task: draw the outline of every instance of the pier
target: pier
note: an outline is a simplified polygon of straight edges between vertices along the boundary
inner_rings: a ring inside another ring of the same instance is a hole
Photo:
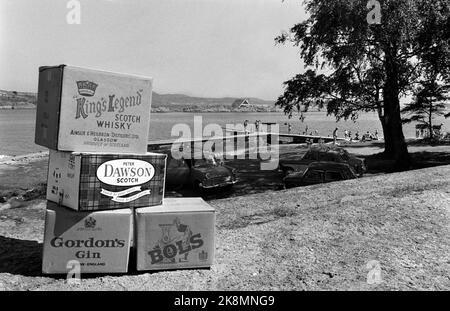
[[[327,144],[335,142],[332,137],[309,135],[294,134],[288,133],[265,132],[261,131],[249,132],[242,131],[235,129],[229,129],[225,128],[225,132],[230,133],[223,136],[217,136],[185,139],[179,138],[151,141],[148,144],[147,150],[150,152],[158,151],[162,148],[170,147],[174,144],[179,144],[180,151],[181,150],[188,148],[193,151],[197,148],[202,149],[205,142],[213,142],[212,151],[214,151],[216,144],[226,144],[224,149],[228,152],[235,152],[242,150],[249,151],[252,145],[257,148],[264,146],[271,146],[274,142],[276,145],[281,144],[302,144],[310,142],[311,143],[323,143]],[[337,138],[336,141],[345,141],[345,138]],[[230,144],[233,148],[229,148]]]

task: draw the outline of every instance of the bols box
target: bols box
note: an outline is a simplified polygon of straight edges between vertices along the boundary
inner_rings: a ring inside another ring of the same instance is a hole
[[[147,151],[152,92],[152,79],[148,78],[75,67],[64,65],[50,67],[39,67],[38,100],[36,118],[35,143],[55,150],[88,152],[95,151],[118,153],[143,153]]]
[[[154,153],[136,154],[74,153],[49,150],[49,163],[47,185],[47,199],[72,209],[82,211],[142,207],[157,205],[162,203],[164,192],[166,155]]]
[[[161,206],[136,209],[135,214],[135,223],[137,251],[137,270],[159,270],[202,267],[208,267],[212,265],[214,257],[215,209],[200,198],[166,198]]]
[[[127,272],[129,257],[129,251],[131,235],[131,228],[133,215],[131,209],[125,209],[109,211],[85,212],[78,212],[70,210],[48,201],[46,213],[42,269],[43,273],[67,273],[76,269],[79,263],[80,273],[102,273]]]

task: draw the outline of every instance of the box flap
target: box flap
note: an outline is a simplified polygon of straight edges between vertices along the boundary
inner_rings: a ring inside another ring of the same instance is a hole
[[[154,206],[150,207],[138,208],[135,210],[137,215],[141,214],[152,213],[166,213],[189,212],[215,212],[215,209],[201,198],[197,197],[195,198],[165,198],[162,205]]]

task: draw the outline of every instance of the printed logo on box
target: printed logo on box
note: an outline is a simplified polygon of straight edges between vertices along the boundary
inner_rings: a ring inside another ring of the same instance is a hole
[[[77,81],[76,83],[78,88],[78,92],[80,95],[87,96],[93,96],[98,85],[98,84],[95,83],[90,81]]]
[[[84,224],[85,228],[95,228],[96,224],[96,220],[92,217],[88,217],[87,219],[86,217]]]
[[[189,262],[189,255],[192,250],[202,247],[204,243],[200,233],[194,234],[189,225],[182,224],[177,216],[172,223],[164,224],[159,224],[161,231],[161,237],[153,248],[148,253],[151,259],[151,264],[172,264],[185,262]],[[207,252],[203,251],[199,255],[199,260],[205,260],[208,256]]]
[[[84,120],[92,113],[97,119],[105,112],[116,112],[123,113],[127,108],[141,105],[143,89],[139,89],[136,94],[131,96],[119,97],[114,94],[110,94],[97,100],[90,100],[85,97],[93,97],[99,84],[89,81],[76,81],[78,93],[82,97],[74,96],[77,105],[75,119],[79,119],[81,116]],[[140,116],[122,116],[122,119],[125,119],[134,123],[140,123]],[[125,122],[119,127],[125,129]],[[131,124],[128,124],[128,129],[130,128]]]
[[[91,216],[84,219],[83,226],[78,228],[77,227],[77,231],[102,231],[102,228],[97,226],[97,220]]]
[[[116,192],[106,190],[102,188],[101,190],[101,194],[111,197],[111,200],[117,202],[124,203],[133,201],[150,194],[150,189],[142,190],[139,185],[149,182],[155,176],[155,169],[152,164],[142,160],[132,159],[118,159],[105,162],[98,167],[96,174],[97,178],[102,182],[108,185],[115,186],[121,186],[126,187],[130,186],[130,188]],[[136,193],[130,196],[123,197],[133,193]]]

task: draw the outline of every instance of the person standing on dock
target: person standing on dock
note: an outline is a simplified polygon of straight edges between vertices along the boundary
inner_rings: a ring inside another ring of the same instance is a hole
[[[248,122],[250,121],[246,120],[245,119],[243,126],[244,124],[244,133],[247,134],[248,132],[247,128],[248,126]]]
[[[259,132],[260,120],[256,120],[255,123],[255,128],[257,132]]]
[[[337,133],[338,129],[337,126],[333,132],[333,136],[334,144],[336,144],[337,138]]]

